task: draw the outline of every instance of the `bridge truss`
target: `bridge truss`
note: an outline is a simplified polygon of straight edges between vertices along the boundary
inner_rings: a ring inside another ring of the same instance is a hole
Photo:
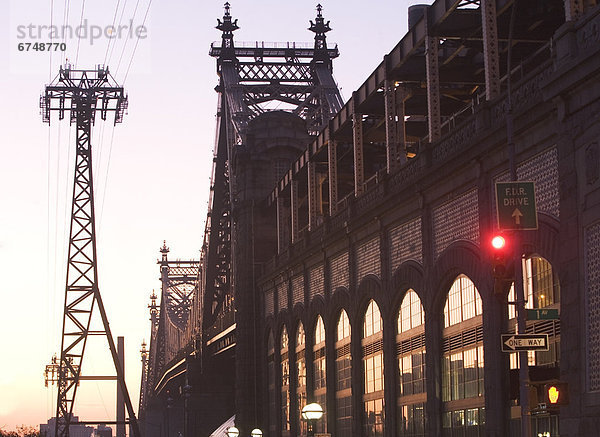
[[[217,59],[217,69],[220,79],[218,87],[219,98],[217,137],[213,162],[208,216],[202,252],[202,258],[206,271],[201,283],[203,302],[202,324],[206,340],[231,326],[234,322],[232,315],[234,307],[231,279],[232,227],[231,223],[232,205],[238,203],[236,181],[236,157],[245,151],[248,123],[263,113],[276,110],[283,110],[297,115],[304,119],[309,133],[315,135],[320,132],[341,108],[343,103],[332,73],[332,60],[339,55],[337,47],[328,48],[325,34],[332,29],[322,15],[322,5],[317,5],[317,16],[315,22],[311,21],[309,30],[315,33],[313,46],[295,43],[269,44],[257,42],[252,44],[234,42],[233,32],[238,29],[237,20],[232,20],[229,4],[226,2],[223,20],[218,20],[217,28],[223,32],[220,46],[215,43],[211,44],[210,55]]]
[[[245,202],[239,191],[238,164],[250,152],[249,125],[262,114],[281,111],[297,115],[294,119],[303,120],[306,127],[306,140],[300,148],[307,146],[311,135],[317,135],[342,107],[343,103],[332,73],[332,60],[339,55],[337,47],[327,47],[326,35],[331,29],[322,14],[322,7],[318,4],[316,20],[310,22],[310,29],[314,34],[314,44],[282,43],[240,43],[234,41],[233,34],[240,27],[231,15],[229,3],[225,3],[225,14],[216,27],[222,32],[221,44],[212,43],[209,54],[217,60],[218,85],[217,132],[214,151],[208,211],[200,262],[176,262],[167,260],[168,247],[162,247],[161,276],[163,287],[159,309],[154,298],[151,306],[152,330],[148,360],[143,377],[145,384],[140,400],[140,418],[151,409],[152,399],[173,402],[168,389],[169,382],[185,374],[185,381],[180,383],[180,388],[185,384],[187,392],[203,390],[188,384],[189,357],[201,358],[202,372],[207,372],[218,360],[211,364],[210,358],[236,347],[236,358],[238,354],[236,340],[236,295],[242,291],[236,289],[236,271],[241,270],[234,262],[236,249],[235,227],[237,211]],[[204,381],[204,385],[209,386],[211,381]],[[266,199],[268,191],[261,198]]]

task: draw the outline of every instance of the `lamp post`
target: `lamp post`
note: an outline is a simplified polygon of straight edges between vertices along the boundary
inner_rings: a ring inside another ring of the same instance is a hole
[[[240,433],[239,432],[238,428],[234,427],[236,426],[232,426],[228,428],[227,427],[226,433],[227,437],[238,437]]]
[[[323,416],[323,410],[321,406],[317,403],[312,403],[305,406],[302,410],[301,414],[303,419],[307,421],[307,437],[314,437],[314,422],[319,419]]]

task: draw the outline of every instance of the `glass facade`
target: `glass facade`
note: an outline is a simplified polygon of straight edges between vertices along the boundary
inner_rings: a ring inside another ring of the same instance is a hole
[[[445,436],[476,436],[483,435],[485,419],[483,411],[484,399],[484,368],[482,314],[482,304],[480,295],[473,282],[466,275],[459,275],[455,280],[449,291],[444,310],[444,331],[442,377],[442,399],[444,403],[443,430]]]
[[[306,423],[302,418],[301,413],[302,409],[306,404],[307,397],[306,388],[306,368],[305,345],[305,331],[302,323],[300,322],[297,329],[296,336],[296,393],[298,410],[297,413],[298,426],[301,434],[306,434]]]
[[[371,299],[361,317],[357,315],[360,328],[360,356],[354,357],[354,364],[359,365],[362,380],[352,381],[352,336],[350,318],[344,309],[333,326],[335,337],[335,361],[327,363],[325,322],[319,314],[314,322],[311,343],[307,344],[304,326],[299,321],[294,333],[291,356],[287,331],[283,328],[277,346],[277,337],[270,333],[267,340],[268,403],[269,433],[289,436],[292,426],[299,436],[306,434],[306,423],[301,417],[301,411],[307,402],[307,359],[312,360],[311,379],[312,398],[324,408],[324,416],[315,425],[315,432],[344,437],[353,436],[353,425],[360,426],[362,437],[383,436],[385,425],[385,390],[383,338],[383,319],[377,304]],[[478,291],[471,279],[462,274],[457,276],[447,294],[442,316],[443,323],[441,359],[442,436],[454,437],[483,436],[485,424],[484,358],[482,301]],[[425,314],[419,295],[408,288],[391,322],[392,329],[396,328],[396,365],[387,371],[392,378],[388,383],[396,384],[396,403],[387,410],[396,414],[394,435],[409,437],[427,437],[427,380],[425,330]],[[533,257],[524,261],[524,281],[528,308],[559,308],[560,288],[550,264],[542,258]],[[559,355],[558,345],[560,325],[558,320],[527,321],[527,333],[552,329],[550,351],[532,353],[529,358],[530,364],[536,366],[557,366]],[[551,428],[556,422],[551,415],[547,421],[539,420],[539,429]],[[335,404],[326,405],[328,388],[335,391]],[[333,381],[327,378],[327,366],[334,366]],[[332,422],[327,427],[327,415],[334,415]],[[508,323],[514,330],[514,316]],[[515,300],[511,290],[508,301]],[[515,315],[511,305],[508,313]]]
[[[314,393],[316,402],[323,407],[324,411],[323,417],[315,423],[315,432],[319,433],[323,433],[327,432],[326,386],[326,365],[325,342],[325,329],[323,319],[319,315],[315,326],[313,351],[314,387]]]
[[[443,414],[442,423],[444,437],[482,437],[486,434],[484,433],[485,417],[485,409],[481,407],[479,408],[474,408],[460,409],[452,411],[448,411]]]
[[[398,429],[398,436],[423,437],[426,435],[425,426],[425,403],[412,403],[414,404],[402,405],[398,405],[397,413]]]
[[[365,436],[383,436],[384,424],[384,377],[383,354],[383,323],[379,309],[376,303],[372,299],[368,305],[364,316],[362,346],[363,354],[363,373],[364,377],[363,392],[363,400],[364,410],[363,423]]]
[[[268,337],[267,346],[267,356],[268,400],[269,433],[276,434],[277,430],[277,408],[276,389],[275,362],[275,346],[272,332],[270,332]]]
[[[348,316],[346,312],[342,310],[339,316],[336,333],[336,379],[335,383],[336,391],[336,431],[335,435],[341,437],[352,437],[352,396],[351,373],[351,355],[350,351],[351,329]]]
[[[280,388],[281,390],[281,430],[284,432],[289,432],[290,428],[290,395],[289,391],[290,379],[289,352],[289,340],[287,332],[284,326],[281,334],[280,349],[281,363],[280,361],[281,373],[281,384]]]
[[[398,372],[398,400],[397,409],[398,415],[397,420],[398,434],[402,436],[423,436],[425,431],[425,422],[424,405],[426,401],[425,370],[425,350],[424,313],[419,296],[410,288],[406,293],[399,308],[397,323],[397,337],[396,341]]]

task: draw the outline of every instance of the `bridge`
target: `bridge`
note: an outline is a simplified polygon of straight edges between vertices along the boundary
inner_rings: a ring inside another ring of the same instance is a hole
[[[209,48],[217,64],[219,100],[208,213],[200,261],[171,261],[166,242],[160,250],[160,304],[152,295],[150,350],[145,350],[139,413],[140,426],[145,436],[207,435],[235,424],[244,436],[257,427],[267,436],[299,436],[308,432],[299,412],[307,403],[318,402],[326,413],[315,425],[317,433],[335,436],[514,435],[559,435],[591,435],[597,431],[600,403],[599,325],[600,213],[599,32],[600,10],[595,3],[575,0],[439,0],[409,9],[409,30],[345,103],[331,74],[338,47],[328,47],[326,34],[331,30],[320,5],[310,26],[315,44],[239,43],[233,39],[238,26],[228,3],[217,27],[223,38]],[[490,239],[498,230],[494,183],[511,180],[511,168],[519,180],[534,182],[539,229],[503,233],[509,241],[520,241],[505,277],[492,277]],[[500,337],[506,334],[548,334],[548,350],[517,353],[502,352]],[[545,404],[543,384],[557,381],[568,384],[570,404],[557,408]],[[556,319],[524,321],[524,308],[558,310]],[[512,283],[523,275],[522,298]]]

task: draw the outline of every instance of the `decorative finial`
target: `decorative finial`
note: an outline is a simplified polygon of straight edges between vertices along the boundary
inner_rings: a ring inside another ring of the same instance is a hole
[[[225,12],[223,18],[223,20],[217,19],[218,25],[215,27],[222,32],[222,42],[221,47],[222,49],[220,57],[222,59],[231,60],[235,59],[233,32],[240,28],[237,24],[237,19],[232,21],[232,17],[230,13],[230,3],[226,2],[224,5]]]
[[[326,35],[325,34],[331,30],[329,25],[329,21],[325,22],[322,13],[322,9],[323,9],[321,4],[317,4],[317,16],[315,22],[310,19],[310,26],[309,30],[315,33],[315,61],[325,62],[329,63],[327,51]]]

